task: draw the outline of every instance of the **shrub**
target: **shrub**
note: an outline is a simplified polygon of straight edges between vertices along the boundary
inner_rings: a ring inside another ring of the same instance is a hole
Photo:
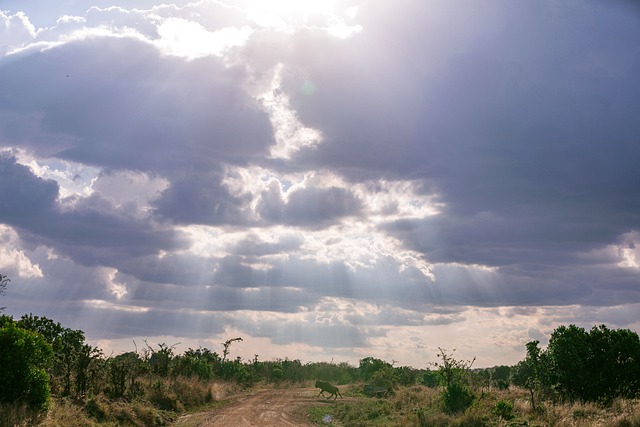
[[[49,406],[50,394],[49,383],[45,368],[51,364],[52,356],[51,346],[37,333],[20,328],[14,323],[8,323],[0,329],[0,368],[0,402],[11,403],[24,403],[33,409],[44,410]]]
[[[514,417],[513,412],[513,404],[506,400],[502,399],[497,402],[493,410],[493,414],[505,420],[509,420]]]
[[[465,386],[459,383],[454,383],[451,384],[444,390],[442,395],[443,399],[444,411],[448,413],[456,413],[463,412],[472,405],[474,398],[473,393]]]

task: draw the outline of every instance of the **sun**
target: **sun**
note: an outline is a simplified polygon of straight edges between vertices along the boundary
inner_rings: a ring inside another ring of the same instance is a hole
[[[320,13],[318,14],[332,13],[334,8],[334,2],[330,0],[255,0],[248,3],[252,6],[251,7],[272,13],[285,14],[309,14]]]
[[[270,28],[281,30],[294,30],[299,27],[310,24],[313,21],[335,21],[337,17],[335,1],[329,0],[251,0],[246,2],[246,9],[250,18],[260,26]]]

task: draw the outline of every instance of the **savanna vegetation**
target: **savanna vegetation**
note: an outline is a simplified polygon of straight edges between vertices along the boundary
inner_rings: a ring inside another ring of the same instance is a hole
[[[319,425],[355,426],[595,426],[640,427],[640,339],[635,332],[622,329],[612,330],[601,324],[588,331],[574,325],[557,327],[553,332],[545,349],[535,340],[526,345],[526,357],[516,365],[479,369],[474,367],[475,359],[465,360],[456,357],[455,350],[438,348],[437,361],[421,369],[393,364],[373,357],[362,358],[357,367],[347,363],[310,362],[285,359],[262,361],[257,354],[251,359],[229,358],[231,346],[243,340],[239,336],[223,342],[221,354],[206,348],[189,349],[176,355],[175,346],[166,344],[132,343],[132,351],[110,356],[87,343],[83,332],[65,327],[51,319],[30,314],[17,319],[0,314],[0,426],[137,426],[170,425],[181,413],[215,408],[226,404],[230,396],[257,385],[279,387],[312,387],[316,380],[338,385],[344,397],[309,408],[309,419]],[[1,292],[7,287],[8,279],[2,275]]]

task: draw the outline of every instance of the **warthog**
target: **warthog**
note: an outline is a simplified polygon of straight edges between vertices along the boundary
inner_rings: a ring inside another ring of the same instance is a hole
[[[320,388],[321,390],[318,396],[323,395],[321,396],[325,397],[329,399],[332,396],[334,396],[334,400],[336,400],[338,395],[342,398],[342,396],[338,388],[334,386],[329,383],[322,381],[316,381],[315,386],[316,388]],[[328,397],[324,395],[324,391],[325,392],[331,393]]]

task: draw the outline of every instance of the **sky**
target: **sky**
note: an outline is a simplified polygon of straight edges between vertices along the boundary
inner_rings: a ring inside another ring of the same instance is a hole
[[[230,357],[358,363],[364,357],[377,357],[399,366],[430,367],[441,347],[482,367],[518,363],[531,339],[545,344],[555,327],[571,324],[640,330],[640,4],[631,1],[543,0],[393,0],[200,0],[63,0],[3,0],[0,10],[0,272],[12,279],[0,304],[14,318],[30,312],[84,331],[88,342],[111,355],[162,342],[179,351],[202,346],[221,353],[224,340],[243,337],[231,347]]]

